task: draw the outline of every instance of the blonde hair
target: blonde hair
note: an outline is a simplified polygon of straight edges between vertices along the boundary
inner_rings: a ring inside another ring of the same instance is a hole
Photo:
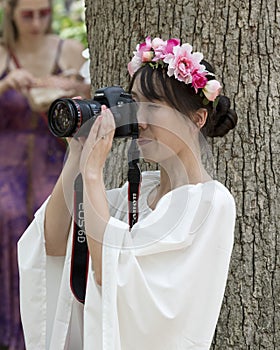
[[[2,37],[1,44],[5,46],[6,47],[13,47],[18,38],[18,31],[13,19],[14,11],[20,0],[7,0],[5,1],[4,10],[3,20],[2,31]],[[49,24],[47,29],[45,34],[53,32],[52,31],[52,16],[50,16]],[[51,7],[52,9],[52,0],[48,0]]]

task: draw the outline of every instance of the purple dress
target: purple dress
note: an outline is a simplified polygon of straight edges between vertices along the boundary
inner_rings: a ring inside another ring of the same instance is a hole
[[[26,98],[16,90],[9,90],[0,96],[0,258],[0,279],[1,283],[0,290],[0,346],[5,345],[10,350],[25,350],[19,311],[19,283],[17,261],[17,241],[32,219],[34,213],[51,192],[62,168],[65,151],[65,145],[50,133],[46,121],[40,114],[32,112]],[[61,72],[57,64],[61,46],[59,44],[53,75]],[[13,57],[8,57],[6,69],[0,77],[1,80],[8,74],[10,61]]]

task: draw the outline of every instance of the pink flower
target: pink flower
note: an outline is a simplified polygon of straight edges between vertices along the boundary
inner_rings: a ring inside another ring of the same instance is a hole
[[[154,38],[152,42],[152,47],[154,51],[155,55],[153,59],[153,61],[157,61],[162,59],[164,57],[166,48],[166,42],[159,38]]]
[[[172,53],[173,53],[173,48],[176,46],[180,45],[180,40],[176,38],[172,38],[168,40],[166,46],[165,54]]]
[[[214,101],[219,94],[221,90],[221,84],[216,80],[209,80],[205,86],[202,90],[206,98],[210,101]]]
[[[173,46],[173,55],[169,54],[163,61],[168,64],[168,76],[174,75],[176,79],[183,82],[187,84],[192,82],[192,73],[195,69],[200,71],[203,66],[199,64],[203,58],[202,54],[197,52],[192,54],[192,46],[188,43],[181,46]]]
[[[192,85],[196,92],[197,93],[199,88],[204,88],[208,81],[206,77],[207,73],[206,71],[199,72],[197,69],[192,72]]]
[[[154,38],[152,41],[152,46],[155,51],[158,50],[162,50],[163,47],[164,49],[166,45],[166,41],[163,40],[159,38]]]
[[[136,53],[138,52],[134,52],[134,56],[130,62],[129,62],[127,67],[129,72],[130,76],[133,76],[136,71],[140,68],[142,64],[142,60],[140,56]]]
[[[128,71],[131,76],[133,76],[136,71],[140,68],[143,62],[149,62],[151,61],[153,56],[153,52],[151,51],[152,47],[151,37],[150,36],[146,37],[145,42],[141,43],[136,46],[136,51],[133,51],[134,55],[132,59],[128,64]]]
[[[152,43],[151,38],[149,35],[147,38],[146,36],[145,42],[142,43],[138,45],[137,46],[136,48],[137,50],[140,54],[141,55],[146,51],[150,51],[152,47]]]
[[[173,54],[173,47],[178,45],[180,44],[180,40],[175,38],[170,39],[166,41],[163,41],[163,40],[159,38],[155,38],[152,42],[152,47],[155,53],[155,58],[154,56],[153,61],[163,60],[166,56],[168,54]]]
[[[187,43],[180,45],[180,39],[174,38],[165,41],[157,37],[152,40],[149,35],[145,40],[146,41],[137,45],[132,59],[128,65],[128,70],[130,75],[133,76],[137,70],[147,63],[156,69],[159,65],[167,68],[167,75],[187,84],[191,84],[197,94],[199,89],[202,89],[205,97],[210,101],[214,101],[219,94],[221,89],[221,86],[219,82],[215,80],[208,81],[207,76],[213,74],[207,71],[205,66],[200,63],[204,56],[199,52],[192,52],[192,46]]]

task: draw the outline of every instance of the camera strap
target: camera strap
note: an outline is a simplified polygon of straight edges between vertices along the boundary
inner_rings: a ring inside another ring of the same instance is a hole
[[[79,302],[84,303],[85,299],[87,280],[88,269],[89,255],[86,236],[85,231],[84,210],[83,201],[83,185],[82,176],[80,173],[75,180],[74,187],[74,213],[73,234],[70,277],[70,286],[73,293],[76,298]]]
[[[83,183],[82,176],[80,173],[75,180],[74,187],[74,212],[73,235],[70,273],[70,285],[72,292],[77,300],[82,303],[85,303],[85,298],[88,272],[89,254],[85,230],[84,210],[83,201]],[[130,229],[138,220],[138,202],[140,190],[141,176],[141,172],[139,166],[139,151],[136,139],[133,137],[128,152],[128,198],[129,220]]]
[[[130,146],[128,150],[128,198],[129,220],[130,230],[134,224],[138,221],[138,202],[140,190],[141,176],[141,172],[139,166],[139,151],[137,143],[136,137],[132,138]]]

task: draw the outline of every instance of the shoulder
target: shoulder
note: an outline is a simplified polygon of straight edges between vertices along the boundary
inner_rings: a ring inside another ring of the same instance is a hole
[[[69,69],[73,68],[79,70],[82,65],[85,61],[85,60],[82,55],[82,51],[84,50],[84,46],[78,41],[74,39],[63,39],[58,36],[59,35],[49,34],[48,39],[49,44],[53,47],[56,47],[58,51],[59,49],[59,45],[61,41],[61,50],[59,54],[59,63],[62,69]]]
[[[80,54],[81,54],[84,49],[84,48],[83,44],[78,41],[74,39],[64,39],[63,42],[63,50],[70,53],[76,52]]]
[[[214,183],[215,191],[215,200],[217,205],[226,205],[230,207],[235,208],[235,201],[233,196],[229,190],[223,184],[216,180],[214,180],[213,183]]]
[[[173,195],[176,199],[175,201],[186,208],[186,213],[189,213],[190,210],[204,220],[201,221],[216,220],[219,222],[221,218],[222,218],[231,223],[235,220],[236,212],[234,198],[228,189],[221,183],[215,180],[212,180],[204,183],[186,185],[178,188],[173,191]]]
[[[84,47],[81,43],[76,40],[72,39],[64,39],[61,51],[60,58],[61,65],[67,69],[75,68],[78,72],[79,71],[85,61],[85,60],[82,54]]]
[[[83,49],[84,51],[84,46],[78,41],[74,39],[60,39],[64,41],[63,42],[61,52],[61,61],[62,59],[64,63],[65,62],[68,67],[72,67],[72,65],[76,66],[77,65],[80,69],[81,65],[86,61],[82,55]]]
[[[84,49],[84,47],[82,43],[75,39],[64,39],[55,34],[48,34],[48,43],[53,47],[58,47],[59,43],[62,42],[62,51],[65,53],[71,53],[76,52],[80,54]]]
[[[206,227],[210,228],[212,226],[215,232],[215,236],[220,240],[221,246],[231,248],[233,240],[235,223],[236,219],[236,207],[234,198],[228,189],[221,183],[215,180],[209,182],[204,185],[204,193],[201,198],[206,197],[206,201],[202,204],[200,208],[204,213]]]
[[[194,192],[196,196],[200,197],[200,201],[207,205],[214,211],[224,212],[224,214],[228,213],[233,216],[235,216],[235,202],[234,198],[230,192],[223,184],[216,180],[212,180],[207,182],[195,185],[190,187],[189,190]]]

